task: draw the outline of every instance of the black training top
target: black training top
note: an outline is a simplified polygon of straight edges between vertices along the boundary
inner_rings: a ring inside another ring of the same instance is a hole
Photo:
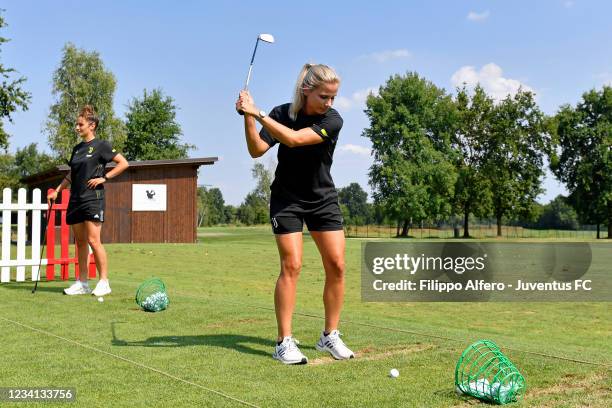
[[[98,185],[95,189],[88,188],[87,183],[90,179],[104,176],[105,172],[105,165],[113,159],[117,153],[107,141],[95,138],[88,142],[81,142],[73,148],[69,164],[71,171],[71,190],[70,201],[75,202],[81,202],[103,198],[104,194],[104,188],[103,184]]]
[[[338,196],[330,173],[334,151],[343,122],[342,118],[335,109],[330,109],[323,115],[306,115],[301,111],[294,122],[289,116],[289,108],[291,104],[287,103],[276,107],[270,112],[269,116],[276,121],[294,130],[298,130],[309,127],[325,140],[321,143],[291,148],[281,143],[278,150],[278,164],[276,169],[274,181],[271,186],[272,194],[277,194],[295,202],[306,204],[315,204]],[[272,146],[278,142],[270,135],[266,129],[262,128],[259,134],[261,139]]]

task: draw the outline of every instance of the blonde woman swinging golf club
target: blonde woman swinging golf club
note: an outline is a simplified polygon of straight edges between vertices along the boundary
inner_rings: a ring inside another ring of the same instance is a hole
[[[325,327],[316,345],[317,350],[329,352],[335,359],[351,359],[355,355],[342,341],[338,329],[344,297],[345,253],[345,241],[342,216],[338,201],[338,196],[330,172],[334,150],[344,121],[332,106],[340,84],[340,79],[333,69],[325,65],[305,64],[299,74],[292,102],[277,106],[268,114],[256,106],[253,98],[248,91],[242,90],[236,103],[236,110],[244,112],[245,137],[250,155],[255,158],[261,156],[278,142],[278,164],[271,190],[270,218],[280,257],[280,274],[277,280],[274,299],[278,330],[278,337],[273,357],[285,364],[306,364],[308,360],[300,351],[292,334],[292,316],[295,308],[297,283],[302,263],[303,241],[302,233],[304,221],[320,253],[325,271],[325,283],[323,291],[323,300],[325,311]],[[257,120],[263,127],[257,131]]]

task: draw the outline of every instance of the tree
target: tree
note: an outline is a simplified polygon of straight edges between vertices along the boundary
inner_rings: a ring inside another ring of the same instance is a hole
[[[105,68],[98,52],[79,49],[69,42],[63,49],[63,55],[59,68],[53,73],[53,93],[57,100],[50,108],[50,112],[45,128],[51,147],[60,159],[68,160],[72,149],[77,140],[75,135],[74,124],[80,110],[84,105],[89,104],[93,106],[100,120],[96,135],[101,139],[110,141],[116,149],[121,150],[125,139],[125,128],[123,123],[115,116],[113,108],[113,99],[116,86],[115,76]]]
[[[223,222],[228,224],[232,224],[236,222],[237,212],[237,208],[231,205],[225,205],[224,208],[224,220]]]
[[[4,118],[12,123],[12,114],[18,110],[26,111],[31,98],[31,94],[23,90],[22,86],[26,79],[25,77],[12,78],[16,71],[16,69],[5,67],[1,60],[0,63],[0,76],[2,79],[0,86],[0,147],[6,151],[8,147],[8,140],[9,136],[4,129],[3,124]],[[7,25],[2,15],[3,10],[0,8],[0,30]],[[0,36],[0,46],[11,40]]]
[[[268,209],[269,207],[271,193],[270,188],[273,178],[273,174],[271,169],[267,169],[262,163],[255,163],[252,169],[252,176],[257,182],[255,189],[246,196],[244,202],[238,207],[236,215],[239,221],[247,225],[260,224],[268,223],[269,213]]]
[[[502,221],[503,217],[516,218],[531,218],[535,198],[542,192],[541,185],[541,179],[544,175],[543,166],[543,158],[550,148],[550,138],[546,132],[544,116],[535,102],[533,93],[526,91],[520,90],[514,97],[508,95],[495,109],[492,119],[492,133],[487,146],[487,162],[485,170],[491,184],[493,211],[497,221],[497,235],[502,236]]]
[[[237,217],[240,222],[247,225],[264,224],[268,222],[268,207],[263,199],[254,192],[250,192],[245,198],[244,202],[239,207],[237,211]]]
[[[486,175],[485,167],[488,159],[487,144],[492,132],[491,121],[494,110],[493,98],[489,97],[481,86],[477,84],[471,96],[465,86],[458,90],[456,100],[458,123],[458,128],[453,138],[453,147],[459,151],[459,159],[456,164],[458,177],[455,185],[453,202],[456,211],[463,215],[464,237],[469,238],[469,215],[473,214],[478,217],[485,217],[490,214],[492,205],[491,186],[490,182]]]
[[[346,187],[338,189],[339,203],[345,206],[348,216],[346,222],[358,225],[362,225],[369,220],[369,209],[367,201],[367,194],[358,183],[351,183]]]
[[[15,160],[14,156],[6,153],[4,154],[0,154],[0,192],[5,188],[11,188],[12,190],[16,190],[21,186],[19,180],[20,178],[15,166]]]
[[[225,217],[225,205],[222,193],[219,188],[213,188],[209,190],[204,187],[198,187],[197,192],[198,214],[198,226],[211,226],[226,222]]]
[[[273,172],[270,167],[268,169],[261,163],[255,163],[252,169],[252,175],[255,180],[257,180],[257,184],[255,189],[253,193],[264,202],[265,202],[266,206],[269,206],[271,194],[271,186],[274,176]]]
[[[567,198],[560,195],[543,207],[542,213],[538,219],[537,224],[537,228],[558,229],[564,229],[577,230],[579,226],[578,223],[578,218],[576,212],[567,202]]]
[[[384,207],[387,215],[398,222],[398,236],[400,224],[403,224],[401,235],[407,236],[409,223],[446,217],[451,213],[451,201],[457,176],[454,165],[456,161],[455,153],[451,147],[450,140],[453,133],[456,114],[452,100],[444,91],[415,73],[409,73],[405,76],[397,75],[389,79],[385,85],[380,88],[378,96],[370,95],[367,100],[365,112],[370,121],[370,127],[364,130],[363,136],[371,139],[374,161],[369,173],[370,183],[373,188],[374,201]]]
[[[43,152],[38,152],[36,143],[33,143],[22,149],[18,149],[15,155],[7,154],[0,155],[0,191],[7,187],[16,190],[21,187],[26,187],[19,181],[23,178],[38,173],[51,167],[56,164],[50,156]]]
[[[181,128],[176,119],[176,106],[173,99],[169,96],[164,96],[160,89],[155,89],[149,94],[145,88],[141,99],[133,98],[128,107],[126,127],[127,131],[127,138],[124,150],[127,160],[143,160],[176,159],[188,157],[188,151],[196,146],[180,143]]]
[[[15,165],[16,171],[20,178],[23,178],[38,173],[51,167],[57,164],[50,155],[38,151],[36,143],[32,143],[22,149],[18,149],[15,155]]]
[[[569,199],[579,216],[582,223],[597,224],[597,237],[600,237],[600,224],[608,223],[608,239],[612,239],[612,87],[605,85],[601,91],[592,90],[582,95],[582,101],[578,103],[575,109],[568,105],[563,105],[552,123],[555,139],[555,149],[551,152],[550,163],[551,170],[560,181],[564,183],[570,194]]]

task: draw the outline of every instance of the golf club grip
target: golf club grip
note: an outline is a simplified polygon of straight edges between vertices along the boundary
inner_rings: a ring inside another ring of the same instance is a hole
[[[243,116],[244,115],[244,111],[243,110],[239,110],[237,111],[239,115]]]

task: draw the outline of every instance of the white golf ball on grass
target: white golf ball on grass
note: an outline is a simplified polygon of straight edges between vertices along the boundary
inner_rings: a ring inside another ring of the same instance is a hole
[[[399,375],[399,371],[396,369],[394,368],[390,370],[389,376],[392,378],[397,378]]]
[[[102,297],[98,297],[98,302],[104,302],[104,298]]]

